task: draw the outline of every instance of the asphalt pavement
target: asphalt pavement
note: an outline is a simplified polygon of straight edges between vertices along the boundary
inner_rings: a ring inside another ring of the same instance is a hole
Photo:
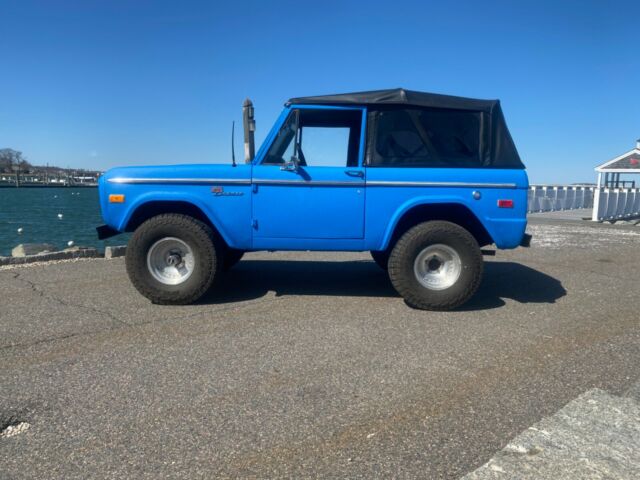
[[[0,431],[14,432],[0,437],[0,479],[37,478],[459,478],[481,466],[519,434],[593,388],[618,396],[639,380],[640,348],[640,227],[602,225],[535,218],[528,229],[535,236],[531,248],[497,253],[487,259],[482,287],[469,304],[455,312],[426,312],[410,309],[394,291],[384,273],[363,253],[256,253],[247,255],[199,305],[181,307],[155,306],[136,293],[126,277],[123,260],[83,260],[0,270]]]

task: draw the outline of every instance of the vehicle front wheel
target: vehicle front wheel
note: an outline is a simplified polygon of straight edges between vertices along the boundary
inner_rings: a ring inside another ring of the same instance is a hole
[[[138,291],[154,303],[179,305],[192,303],[199,299],[211,286],[219,269],[219,263],[213,233],[206,224],[190,216],[177,214],[163,214],[150,218],[137,228],[129,241],[126,257],[126,267],[130,280]]]
[[[409,305],[415,308],[429,310],[448,310],[458,307],[470,299],[477,290],[481,282],[483,267],[482,255],[476,239],[465,229],[454,223],[443,221],[431,221],[417,225],[409,230],[398,240],[391,253],[388,264],[388,271],[393,286]]]

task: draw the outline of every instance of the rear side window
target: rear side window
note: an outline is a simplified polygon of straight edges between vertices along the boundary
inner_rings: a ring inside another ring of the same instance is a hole
[[[405,167],[480,167],[482,163],[481,156],[481,134],[482,112],[436,109],[405,109],[397,110],[378,111],[370,161],[371,166]]]

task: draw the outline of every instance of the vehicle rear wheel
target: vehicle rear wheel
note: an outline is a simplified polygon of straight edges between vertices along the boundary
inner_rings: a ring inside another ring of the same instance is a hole
[[[448,310],[458,307],[470,299],[477,290],[481,282],[483,267],[482,254],[475,238],[466,230],[458,225],[444,221],[433,221],[420,224],[407,231],[397,242],[390,255],[388,266],[389,276],[394,287],[405,300],[407,304],[415,308],[429,310]]]
[[[206,224],[187,215],[173,214],[163,214],[151,218],[137,228],[129,241],[126,258],[126,267],[130,280],[138,291],[154,303],[179,305],[192,303],[199,299],[211,286],[219,269],[219,263],[212,230]]]
[[[227,248],[224,253],[222,269],[225,271],[229,270],[239,262],[243,256],[245,252],[242,250]]]
[[[386,251],[369,251],[375,263],[381,268],[386,271],[388,266],[388,263],[390,252],[385,250]]]

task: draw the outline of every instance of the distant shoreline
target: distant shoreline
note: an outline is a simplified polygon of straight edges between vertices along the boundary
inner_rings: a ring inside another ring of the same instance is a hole
[[[69,185],[56,185],[48,184],[44,185],[38,184],[22,184],[18,186],[14,184],[0,184],[0,188],[11,188],[15,189],[26,188],[97,188],[98,185],[81,184]]]

